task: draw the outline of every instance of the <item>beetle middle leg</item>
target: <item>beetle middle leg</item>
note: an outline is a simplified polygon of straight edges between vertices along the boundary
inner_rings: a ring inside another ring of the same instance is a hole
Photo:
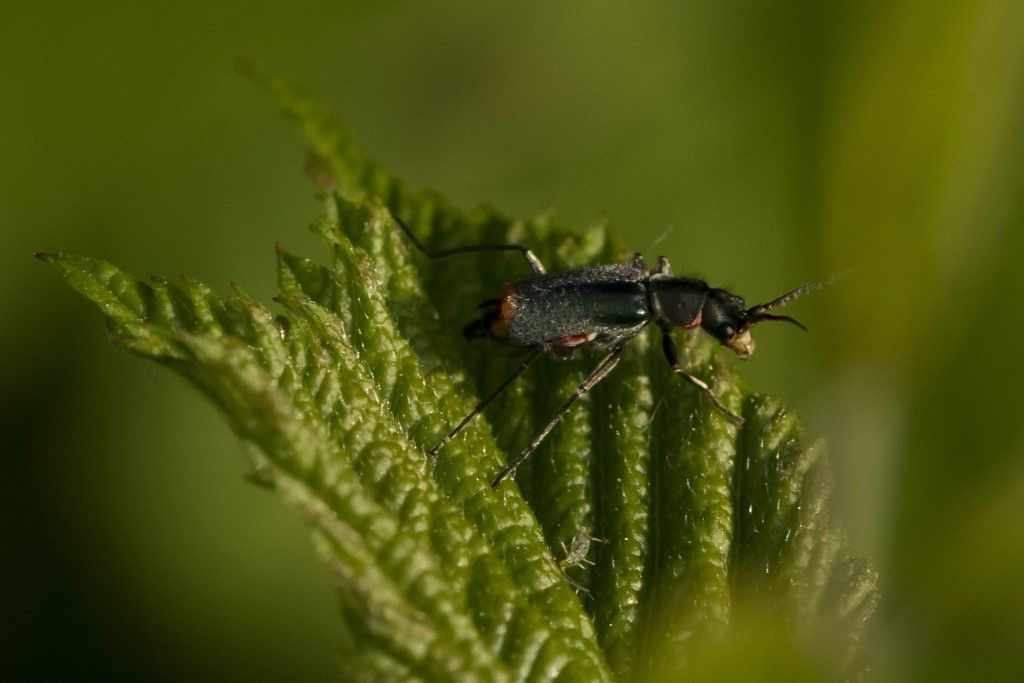
[[[512,462],[507,465],[492,483],[492,488],[496,488],[505,479],[514,473],[517,468],[532,454],[554,428],[564,417],[567,412],[580,397],[589,391],[607,376],[617,366],[624,348],[622,344],[612,350],[585,379],[571,396],[567,398],[548,422],[534,437],[531,441]]]
[[[707,383],[687,372],[680,366],[675,342],[669,329],[662,329],[662,348],[667,361],[674,373],[680,376],[701,390],[709,399],[715,408],[734,423],[740,425],[744,424],[744,419],[732,412],[719,401]]]

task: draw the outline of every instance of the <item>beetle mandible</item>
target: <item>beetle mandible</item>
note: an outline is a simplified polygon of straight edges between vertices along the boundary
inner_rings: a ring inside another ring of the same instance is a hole
[[[743,299],[721,288],[714,288],[701,279],[674,276],[667,258],[659,255],[657,270],[649,270],[639,252],[627,263],[581,267],[549,274],[533,251],[521,244],[490,244],[470,245],[434,252],[427,249],[403,220],[394,215],[397,224],[417,250],[432,260],[460,254],[494,251],[520,251],[532,272],[531,276],[503,284],[499,297],[479,304],[483,314],[464,328],[466,338],[488,337],[529,352],[523,363],[428,452],[435,456],[520,375],[544,350],[563,354],[586,344],[610,350],[519,454],[496,477],[491,486],[496,487],[511,475],[539,446],[577,400],[609,375],[618,363],[626,343],[652,323],[660,328],[663,354],[672,371],[699,389],[724,416],[740,426],[744,420],[723,405],[707,383],[682,369],[672,332],[676,327],[691,331],[700,328],[744,360],[751,355],[756,347],[749,328],[765,320],[786,321],[806,330],[802,324],[790,316],[772,314],[768,312],[826,284],[821,282],[807,283],[770,301],[747,308]]]

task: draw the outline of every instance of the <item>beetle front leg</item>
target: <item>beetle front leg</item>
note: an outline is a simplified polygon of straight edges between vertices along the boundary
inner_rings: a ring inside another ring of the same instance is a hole
[[[707,383],[685,371],[680,365],[676,345],[670,330],[662,328],[662,348],[667,361],[674,373],[680,376],[701,390],[708,398],[716,409],[737,425],[742,425],[745,421],[741,416],[735,414],[722,404],[712,391]]]

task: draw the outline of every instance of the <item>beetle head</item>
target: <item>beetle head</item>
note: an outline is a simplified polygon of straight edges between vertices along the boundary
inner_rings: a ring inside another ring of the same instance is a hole
[[[743,299],[723,289],[710,289],[702,310],[701,327],[723,345],[731,349],[741,358],[745,358],[752,354],[756,346],[748,328],[752,323]]]
[[[749,357],[755,349],[755,343],[749,329],[757,323],[768,320],[789,322],[806,331],[806,327],[792,317],[767,313],[771,309],[783,305],[809,292],[821,287],[826,283],[809,283],[782,295],[774,300],[747,308],[743,299],[722,289],[713,289],[709,291],[702,310],[701,327],[715,338],[723,345],[731,349],[742,359]]]

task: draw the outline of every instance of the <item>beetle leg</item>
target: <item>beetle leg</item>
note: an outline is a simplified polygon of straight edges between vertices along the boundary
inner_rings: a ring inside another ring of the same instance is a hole
[[[470,245],[434,252],[429,251],[415,235],[404,221],[392,212],[393,219],[417,249],[428,258],[433,260],[459,254],[493,251],[517,251],[521,253],[534,274],[539,275],[547,273],[542,263],[532,250],[521,244],[492,244]]]
[[[670,330],[662,329],[662,346],[665,357],[674,373],[680,376],[701,390],[708,398],[716,409],[737,425],[743,425],[744,419],[732,412],[720,402],[707,383],[685,371],[680,365],[676,345]]]
[[[572,395],[567,398],[548,422],[514,460],[505,467],[492,483],[492,488],[496,488],[520,466],[537,448],[561,420],[576,401],[600,382],[615,368],[625,347],[621,345],[614,348],[585,379]]]
[[[542,352],[544,348],[538,348],[532,352],[513,374],[509,377],[490,394],[479,402],[470,413],[466,415],[454,429],[432,448],[428,452],[429,456],[434,456],[455,437],[479,414],[517,378],[523,373],[534,359]]]

